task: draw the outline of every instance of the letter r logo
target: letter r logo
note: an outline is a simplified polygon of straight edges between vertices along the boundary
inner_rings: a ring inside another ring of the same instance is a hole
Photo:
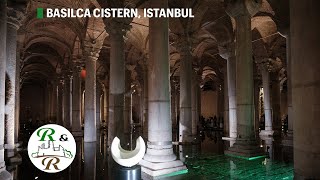
[[[52,136],[55,132],[55,130],[51,128],[42,128],[37,131],[37,136],[42,138],[38,141],[45,141],[46,136],[48,137],[50,141],[55,141],[52,137]],[[41,134],[42,132],[42,136]]]

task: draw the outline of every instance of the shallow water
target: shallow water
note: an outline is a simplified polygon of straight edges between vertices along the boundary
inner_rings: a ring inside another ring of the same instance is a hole
[[[222,132],[216,131],[205,132],[200,138],[202,143],[195,145],[184,145],[174,146],[174,150],[178,158],[185,162],[188,168],[188,173],[176,176],[168,177],[161,179],[181,179],[183,180],[194,179],[200,180],[229,179],[293,179],[292,149],[280,145],[280,140],[270,141],[261,141],[261,146],[268,147],[269,157],[252,160],[247,160],[223,155],[224,149],[227,147],[226,142],[222,141],[221,136]],[[24,143],[23,149],[20,153],[23,160],[20,165],[7,166],[7,168],[12,174],[14,179],[21,180],[37,179],[52,180],[87,180],[91,179],[104,180],[113,180],[112,175],[113,160],[108,154],[106,146],[106,132],[102,131],[96,143],[84,143],[82,138],[76,138],[77,148],[77,153],[75,159],[70,167],[63,171],[55,174],[51,174],[45,173],[37,169],[31,162],[27,154],[26,147],[27,142]],[[25,133],[25,141],[28,139],[28,133]],[[129,138],[128,143],[132,142]],[[135,139],[136,137],[131,138]]]

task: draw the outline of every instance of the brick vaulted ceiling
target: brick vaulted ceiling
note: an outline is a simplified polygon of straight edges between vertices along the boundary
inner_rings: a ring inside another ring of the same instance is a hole
[[[105,26],[102,19],[96,18],[52,18],[36,19],[36,8],[40,7],[61,8],[98,8],[107,7],[115,4],[119,6],[134,7],[141,8],[148,7],[148,1],[142,0],[109,1],[95,0],[29,0],[16,0],[15,4],[22,4],[25,8],[25,18],[18,32],[18,37],[23,65],[21,74],[26,82],[37,80],[41,81],[57,79],[62,70],[67,68],[75,58],[81,59],[83,43],[99,37],[105,32]],[[187,32],[191,39],[193,67],[195,68],[202,79],[205,84],[208,80],[218,84],[222,82],[223,78],[223,70],[226,65],[226,61],[219,54],[219,47],[224,47],[234,41],[234,35],[235,25],[234,20],[225,13],[225,6],[228,0],[193,0],[189,1],[181,0],[170,0],[169,7],[183,7],[192,8],[196,18],[190,19],[170,19],[169,23],[170,37],[170,61],[171,77],[175,77],[179,76],[180,55],[177,46],[181,37]],[[289,24],[288,0],[283,1],[271,0],[263,0],[260,11],[252,18],[253,48],[254,59],[258,61],[259,57],[267,56],[273,63],[275,70],[280,69],[285,69],[286,64],[285,61],[285,38],[282,36]],[[147,18],[135,18],[131,23],[132,28],[127,33],[125,40],[125,54],[127,65],[131,66],[132,81],[142,81],[143,77],[142,72],[143,67],[148,58],[149,23]],[[98,62],[98,77],[108,76],[109,62],[109,52],[110,48],[108,35],[106,35]],[[259,76],[258,72],[255,76]]]

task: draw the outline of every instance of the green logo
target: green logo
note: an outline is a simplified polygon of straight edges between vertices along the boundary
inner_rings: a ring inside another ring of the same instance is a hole
[[[37,18],[39,19],[43,19],[44,17],[44,9],[42,8],[37,8]]]
[[[54,173],[59,172],[67,168],[72,162],[75,157],[76,151],[76,144],[74,138],[70,132],[65,128],[59,125],[53,124],[49,124],[42,126],[35,131],[31,136],[28,143],[28,154],[31,161],[37,168],[45,172],[50,173]]]

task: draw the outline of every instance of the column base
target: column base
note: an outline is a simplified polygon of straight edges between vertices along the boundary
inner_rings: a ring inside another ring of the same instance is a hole
[[[182,173],[178,173],[180,171],[187,171],[187,167],[184,165],[182,161],[178,160],[171,161],[167,162],[156,163],[154,162],[150,162],[143,159],[139,163],[141,166],[142,172],[154,178],[156,177],[168,175],[168,176],[172,176],[176,174],[169,175],[172,173],[173,173],[177,172],[177,175]]]
[[[224,151],[225,155],[228,155],[245,159],[250,160],[256,159],[257,158],[264,157],[267,155],[263,148],[259,146],[259,144],[254,140],[241,140],[237,139],[235,143],[234,143],[232,147],[228,148],[229,149]]]
[[[3,180],[12,180],[13,179],[11,175],[5,168],[5,165],[4,167],[0,169],[0,179]]]
[[[7,163],[11,165],[15,164],[18,164],[22,162],[22,158],[20,154],[18,153],[16,149],[7,149],[5,152],[5,156],[6,162],[9,162]]]
[[[259,136],[273,136],[274,132],[273,130],[261,130],[259,134]]]
[[[229,143],[229,147],[232,147],[236,141],[236,137],[222,137],[222,140],[229,141],[230,145]]]

